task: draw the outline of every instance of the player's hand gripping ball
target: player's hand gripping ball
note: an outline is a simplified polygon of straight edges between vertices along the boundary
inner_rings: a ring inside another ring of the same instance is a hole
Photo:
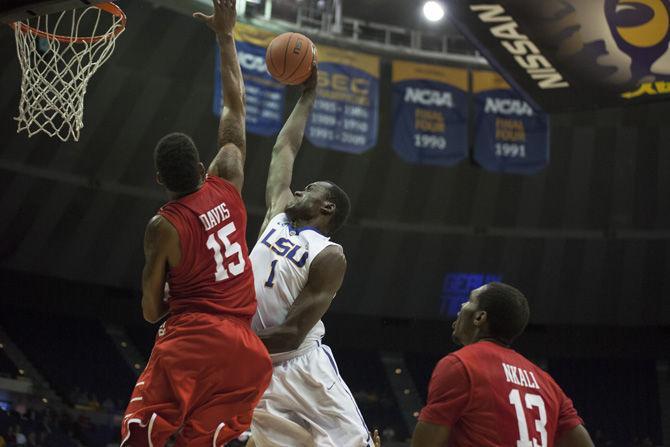
[[[272,77],[282,84],[291,85],[298,85],[303,83],[310,77],[313,65],[317,63],[317,51],[315,46],[310,39],[299,33],[284,33],[272,40],[266,52],[266,62],[267,68]]]

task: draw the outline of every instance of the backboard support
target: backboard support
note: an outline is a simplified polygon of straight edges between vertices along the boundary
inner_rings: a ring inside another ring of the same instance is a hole
[[[0,22],[11,23],[16,21],[44,15],[56,13],[61,11],[70,10],[97,4],[104,3],[106,0],[0,0]]]

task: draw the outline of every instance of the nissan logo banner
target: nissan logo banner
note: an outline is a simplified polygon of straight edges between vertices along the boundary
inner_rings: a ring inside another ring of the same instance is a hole
[[[468,2],[449,0],[450,14],[463,33],[472,41],[509,83],[524,94],[533,107],[548,112],[632,104],[670,99],[670,0],[501,0],[496,2],[476,0]]]

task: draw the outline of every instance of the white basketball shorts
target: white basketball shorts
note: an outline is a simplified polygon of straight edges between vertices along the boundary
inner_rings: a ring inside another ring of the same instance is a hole
[[[316,341],[314,348],[297,357],[274,365],[272,380],[256,409],[251,427],[253,439],[258,447],[362,447],[373,446],[369,432],[352,394],[340,375],[330,348]]]

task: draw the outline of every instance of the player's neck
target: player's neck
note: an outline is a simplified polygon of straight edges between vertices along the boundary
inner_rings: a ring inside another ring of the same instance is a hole
[[[170,200],[177,200],[181,198],[191,194],[198,191],[203,186],[203,182],[201,181],[196,188],[190,191],[186,192],[179,192],[179,193],[171,191],[168,191],[168,196]]]
[[[485,336],[476,337],[478,338],[473,342],[475,343],[481,341],[488,341],[499,345],[508,348],[510,348],[510,344],[503,340],[492,336],[483,335]]]
[[[321,219],[318,218],[314,219],[307,220],[299,219],[292,219],[291,224],[294,228],[298,229],[309,228],[316,229],[320,233],[327,236],[327,232],[326,227],[321,220]]]

